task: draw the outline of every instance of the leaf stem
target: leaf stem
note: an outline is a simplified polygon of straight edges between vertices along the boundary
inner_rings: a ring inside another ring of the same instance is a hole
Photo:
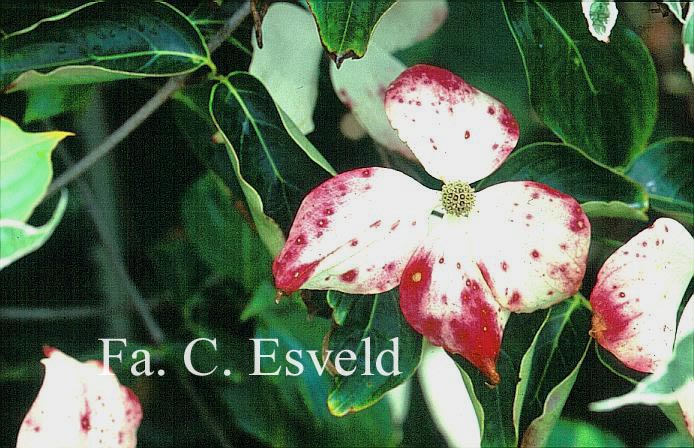
[[[91,151],[84,157],[60,175],[49,187],[44,199],[54,194],[63,187],[72,182],[92,167],[94,163],[110,152],[114,148],[136,129],[160,107],[164,104],[169,97],[183,86],[189,74],[172,77],[137,111],[99,145]],[[250,10],[249,2],[245,2],[225,23],[222,29],[217,32],[210,40],[208,44],[209,51],[212,52],[219,48],[248,15]]]

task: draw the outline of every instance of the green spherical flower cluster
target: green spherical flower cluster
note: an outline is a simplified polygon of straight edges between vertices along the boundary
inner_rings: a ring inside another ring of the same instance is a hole
[[[455,182],[444,184],[442,190],[442,206],[446,212],[457,217],[464,216],[468,216],[475,204],[475,190],[468,184],[462,181],[455,181]]]

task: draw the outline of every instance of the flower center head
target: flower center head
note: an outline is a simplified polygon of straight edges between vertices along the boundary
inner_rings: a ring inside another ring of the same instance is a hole
[[[468,216],[475,204],[475,190],[468,184],[462,181],[455,181],[455,182],[444,184],[442,190],[442,205],[446,213],[453,215],[457,217],[464,216]]]

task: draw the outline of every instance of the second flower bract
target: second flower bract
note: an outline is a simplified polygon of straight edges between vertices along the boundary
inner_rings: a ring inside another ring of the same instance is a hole
[[[495,171],[518,143],[519,126],[505,105],[443,69],[419,64],[406,70],[386,89],[385,104],[388,120],[430,174],[443,182],[442,191],[431,190],[401,172],[386,168],[370,167],[345,172],[321,184],[306,196],[297,214],[286,243],[273,265],[276,287],[287,294],[300,289],[337,290],[348,293],[368,294],[387,291],[399,285],[401,309],[410,325],[436,345],[465,357],[485,374],[493,385],[500,381],[496,366],[504,327],[511,312],[527,313],[550,306],[577,293],[584,275],[590,239],[590,223],[576,200],[539,182],[504,182],[478,192],[470,185]]]

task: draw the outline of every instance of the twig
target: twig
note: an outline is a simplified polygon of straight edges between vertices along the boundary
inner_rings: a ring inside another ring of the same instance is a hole
[[[87,170],[97,161],[107,154],[129,135],[160,107],[164,104],[171,95],[182,87],[189,75],[180,75],[170,79],[134,114],[100,144],[75,164],[60,175],[49,187],[45,198],[49,197],[77,178]],[[210,40],[208,47],[210,52],[215,51],[243,21],[250,12],[249,2],[246,2],[229,18],[222,29],[217,32]]]
[[[165,337],[162,330],[154,318],[147,303],[128,273],[122,258],[118,252],[115,240],[106,221],[97,205],[97,203],[91,190],[85,181],[78,178],[76,183],[79,194],[86,205],[96,229],[109,257],[111,258],[116,275],[120,278],[127,293],[130,297],[133,305],[140,316],[153,342],[158,345],[164,341]],[[68,167],[73,167],[70,156],[64,151],[59,151],[58,153]]]
[[[68,320],[101,317],[103,313],[103,309],[98,307],[83,307],[61,308],[39,307],[35,308],[19,307],[5,307],[0,309],[0,320],[25,321],[47,321]]]

